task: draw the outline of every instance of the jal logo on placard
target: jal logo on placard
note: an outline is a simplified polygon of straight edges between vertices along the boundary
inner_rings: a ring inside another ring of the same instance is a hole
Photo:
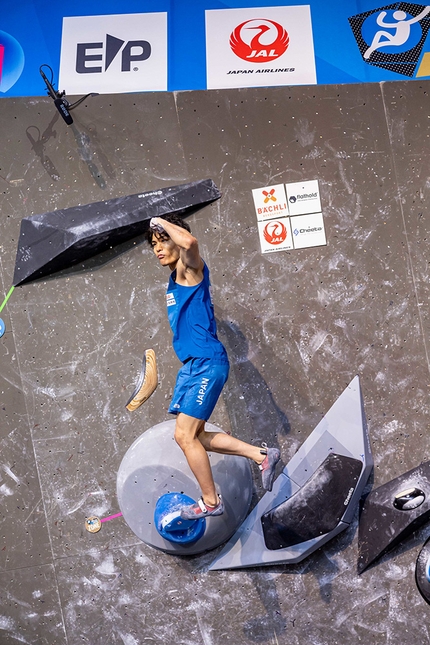
[[[24,67],[24,52],[19,42],[9,34],[3,31],[0,31],[0,92],[5,93],[17,82],[21,75]]]
[[[270,220],[265,226],[263,230],[264,239],[270,244],[276,246],[283,243],[287,237],[287,229],[285,225],[280,221],[276,220]]]
[[[238,25],[231,34],[230,39],[230,46],[235,55],[244,60],[254,62],[267,62],[275,60],[284,54],[288,47],[289,43],[289,36],[285,28],[277,22],[264,19],[252,19],[244,22]]]

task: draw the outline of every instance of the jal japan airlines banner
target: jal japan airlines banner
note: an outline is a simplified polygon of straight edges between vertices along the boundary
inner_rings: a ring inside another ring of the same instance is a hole
[[[207,87],[211,89],[309,84],[317,84],[310,7],[304,5],[287,7],[267,7],[205,11],[206,23]]]

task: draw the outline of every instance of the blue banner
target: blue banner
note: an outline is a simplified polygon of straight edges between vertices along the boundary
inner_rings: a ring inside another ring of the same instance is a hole
[[[53,69],[51,80],[56,89],[75,94],[85,92],[85,87],[93,85],[102,92],[143,91],[165,89],[170,91],[259,85],[330,84],[430,78],[430,5],[405,2],[384,4],[374,0],[313,0],[300,6],[297,2],[252,0],[224,2],[204,0],[106,0],[102,3],[89,0],[76,0],[68,6],[43,0],[22,0],[18,3],[4,0],[0,17],[0,97],[46,95],[46,87],[39,71],[41,64]],[[225,28],[219,44],[224,69],[213,70],[217,57],[216,27],[226,17]],[[303,52],[296,48],[296,58],[291,58],[300,38],[300,24],[305,31],[301,45],[309,62],[306,69],[299,70],[297,61],[303,60]],[[87,32],[81,37],[82,29],[76,31],[72,19],[89,16]],[[133,33],[127,33],[127,18],[136,23]],[[58,86],[60,78],[73,89]],[[282,51],[278,54],[274,43],[282,43]],[[147,82],[139,84],[139,73]],[[294,18],[292,9],[302,11]],[[209,61],[209,48],[214,62]]]

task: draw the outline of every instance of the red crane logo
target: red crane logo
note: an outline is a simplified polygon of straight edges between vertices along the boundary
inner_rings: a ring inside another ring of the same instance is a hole
[[[289,46],[289,35],[283,26],[276,22],[264,19],[254,19],[243,22],[234,29],[230,36],[230,46],[232,50],[236,55],[244,60],[258,63],[262,63],[272,61],[283,55]]]
[[[278,245],[285,241],[287,234],[287,230],[285,226],[281,221],[275,220],[270,220],[265,226],[263,230],[263,234],[266,241],[270,244],[274,245]]]

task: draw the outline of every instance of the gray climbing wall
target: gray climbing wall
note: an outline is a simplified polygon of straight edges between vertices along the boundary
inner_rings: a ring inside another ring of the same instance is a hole
[[[285,464],[356,374],[360,375],[375,465],[373,485],[378,486],[428,459],[429,399],[429,219],[427,203],[430,190],[429,83],[398,83],[103,96],[92,98],[74,110],[74,126],[67,128],[48,98],[0,100],[0,287],[5,295],[11,286],[21,217],[210,177],[221,187],[223,199],[191,216],[189,221],[211,269],[219,330],[232,362],[231,376],[211,421],[245,440],[279,445]],[[127,449],[142,432],[165,419],[178,364],[171,348],[163,294],[168,275],[138,239],[54,277],[17,288],[1,315],[8,329],[0,341],[0,639],[2,644],[75,645],[82,643],[190,645],[315,644],[421,645],[428,641],[428,608],[414,585],[415,560],[430,528],[424,528],[358,578],[356,571],[358,512],[351,528],[300,564],[231,571],[207,571],[218,550],[189,558],[169,556],[140,542],[121,518],[105,522],[99,534],[85,532],[84,519],[92,514],[104,518],[117,513],[116,472]],[[251,190],[265,185],[318,179],[328,246],[261,255]],[[150,400],[132,414],[124,406],[134,388],[145,347],[157,351],[161,384]],[[256,471],[253,504],[263,495]]]

